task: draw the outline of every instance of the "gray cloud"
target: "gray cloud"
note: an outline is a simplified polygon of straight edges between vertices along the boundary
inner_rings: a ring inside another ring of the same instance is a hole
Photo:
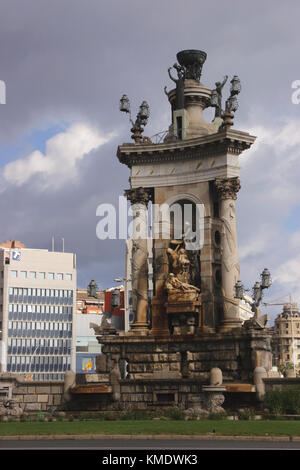
[[[281,118],[294,118],[299,115],[299,108],[291,103],[291,82],[300,78],[299,64],[298,23],[300,8],[299,2],[284,3],[277,0],[243,2],[232,0],[226,2],[190,0],[186,1],[98,0],[83,1],[79,0],[1,0],[0,5],[0,79],[5,80],[7,87],[7,104],[0,106],[0,136],[1,148],[11,145],[30,131],[61,122],[81,121],[96,126],[103,135],[117,130],[119,137],[91,153],[79,163],[80,177],[76,184],[69,181],[64,188],[53,192],[36,188],[33,180],[19,187],[11,186],[0,197],[0,239],[19,238],[32,247],[50,247],[52,234],[58,239],[64,237],[67,250],[78,252],[79,283],[86,284],[92,277],[108,287],[124,267],[124,247],[121,241],[99,241],[95,235],[97,219],[95,213],[97,205],[101,202],[117,203],[117,198],[129,185],[129,172],[116,158],[117,145],[130,140],[130,127],[126,116],[119,114],[118,103],[122,93],[127,93],[131,100],[133,113],[137,111],[142,99],[150,103],[151,117],[146,134],[151,135],[166,129],[170,115],[169,105],[163,91],[164,86],[172,87],[166,69],[175,62],[177,51],[187,48],[204,49],[208,54],[201,81],[210,87],[225,74],[238,74],[242,82],[242,89],[235,127],[247,131],[246,126],[260,125],[270,127]],[[268,220],[262,203],[264,195],[271,188],[260,186],[255,179],[266,171],[273,171],[270,156],[263,151],[260,164],[253,164],[242,170],[243,189],[239,197],[240,233],[241,246],[250,245],[256,233],[271,232],[279,221],[275,208],[268,207]],[[271,261],[274,267],[283,263],[286,250],[279,247],[282,237],[278,232],[268,246],[277,248],[276,254],[266,254],[262,240],[259,253],[249,255],[241,262],[247,282],[255,275],[257,262]],[[255,230],[252,224],[257,224],[262,230]],[[255,198],[255,212],[250,198]],[[0,158],[6,160],[6,155],[0,152]]]

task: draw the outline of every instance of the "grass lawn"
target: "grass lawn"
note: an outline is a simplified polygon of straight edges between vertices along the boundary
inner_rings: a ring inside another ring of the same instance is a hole
[[[66,421],[46,422],[0,422],[0,436],[25,435],[51,435],[99,434],[144,435],[164,434],[195,435],[207,434],[213,432],[217,435],[250,435],[259,436],[270,435],[300,436],[300,421],[276,420],[265,420],[257,421],[241,420],[237,421],[221,420],[184,421],[168,420],[164,421],[156,420],[109,421],[99,420],[92,420],[88,421],[76,421],[70,422]]]

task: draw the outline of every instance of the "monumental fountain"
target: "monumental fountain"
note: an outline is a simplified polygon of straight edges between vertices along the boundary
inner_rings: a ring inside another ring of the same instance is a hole
[[[240,79],[234,75],[230,81],[228,98],[223,108],[223,90],[229,80],[227,75],[210,90],[200,80],[207,53],[197,50],[184,50],[177,54],[177,63],[168,69],[169,78],[175,83],[175,88],[165,92],[171,108],[171,121],[168,130],[153,139],[142,135],[149,116],[149,106],[144,100],[135,121],[132,120],[129,99],[124,94],[120,102],[120,110],[130,114],[132,142],[119,145],[116,156],[130,171],[130,187],[124,192],[132,206],[133,220],[132,269],[133,321],[128,332],[116,331],[106,318],[100,326],[94,326],[96,336],[102,347],[102,352],[97,361],[97,373],[78,376],[76,381],[66,385],[69,409],[123,410],[128,409],[150,410],[176,406],[183,410],[203,409],[207,411],[220,410],[224,400],[244,396],[257,397],[256,377],[271,370],[272,360],[270,333],[260,319],[257,304],[251,319],[243,323],[240,317],[238,290],[240,280],[235,203],[241,186],[239,176],[239,158],[255,142],[255,137],[246,132],[234,129],[234,117],[238,106],[237,97],[241,90]],[[153,275],[154,295],[150,301],[148,294],[148,244],[147,220],[149,203],[155,209],[152,224]],[[210,123],[205,119],[204,112],[206,108],[214,108],[214,117]],[[264,270],[261,286],[266,289],[270,284],[269,273]],[[189,208],[191,216],[188,221],[183,217],[185,207]]]

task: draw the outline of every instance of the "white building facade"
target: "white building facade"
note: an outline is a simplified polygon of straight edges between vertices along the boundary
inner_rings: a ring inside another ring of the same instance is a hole
[[[73,318],[76,310],[76,256],[71,253],[57,252],[40,249],[10,248],[0,246],[0,327],[1,333],[0,350],[1,372],[9,372],[21,374],[25,380],[63,380],[65,372],[69,370],[75,371],[75,335]]]

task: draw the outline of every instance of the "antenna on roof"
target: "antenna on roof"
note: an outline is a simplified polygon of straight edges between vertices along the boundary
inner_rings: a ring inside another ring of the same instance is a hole
[[[64,253],[64,238],[62,238],[62,250]]]
[[[54,252],[54,237],[52,237],[52,252]]]

